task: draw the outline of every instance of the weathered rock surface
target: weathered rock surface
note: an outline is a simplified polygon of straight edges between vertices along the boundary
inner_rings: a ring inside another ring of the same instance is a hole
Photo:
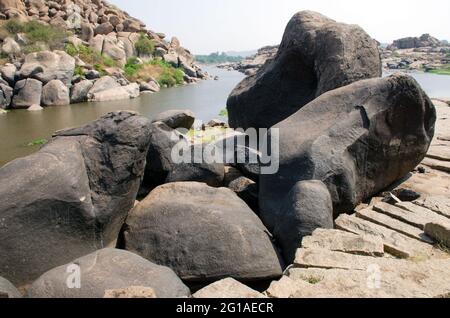
[[[425,155],[433,138],[436,113],[434,106],[426,95],[413,79],[404,75],[395,75],[387,78],[364,80],[324,94],[281,123],[273,127],[279,130],[280,168],[275,175],[260,175],[260,205],[262,217],[269,228],[274,226],[280,212],[281,199],[298,181],[309,180],[319,180],[325,183],[332,197],[335,215],[351,211],[360,203],[405,176],[421,162]],[[298,130],[306,133],[299,134]]]
[[[296,184],[289,193],[285,199],[277,220],[275,220],[274,233],[274,237],[281,246],[285,260],[289,264],[293,261],[296,251],[301,245],[303,237],[311,235],[316,229],[321,228],[333,229],[333,210],[331,197],[325,185],[319,181],[304,181]]]
[[[48,106],[53,106],[68,105],[70,104],[69,89],[59,80],[52,80],[43,87],[41,100],[43,105]]]
[[[103,298],[128,298],[126,299],[135,298],[157,298],[156,294],[153,288],[147,287],[141,287],[133,286],[128,288],[116,289],[106,290]]]
[[[126,249],[139,254],[155,263],[171,267],[184,281],[199,282],[207,282],[229,277],[244,281],[256,281],[279,277],[282,271],[280,262],[267,230],[251,209],[230,190],[225,188],[216,189],[200,183],[185,182],[166,184],[155,189],[131,211],[127,219],[124,236]]]
[[[169,110],[155,116],[151,122],[162,122],[169,127],[174,129],[181,128],[190,129],[193,125],[195,121],[195,116],[193,112],[189,110]]]
[[[71,91],[71,98],[70,96],[71,103],[77,103],[86,102],[88,99],[88,94],[94,84],[92,81],[88,80],[84,80],[72,86]]]
[[[7,280],[1,277],[0,278],[0,298],[21,298],[22,296],[18,290]]]
[[[57,132],[54,138],[38,152],[25,158],[15,160],[0,169],[0,178],[7,181],[0,184],[1,201],[0,206],[1,216],[0,249],[9,256],[0,258],[0,275],[21,286],[30,282],[49,269],[106,246],[114,245],[128,211],[133,207],[144,171],[145,159],[149,143],[150,123],[146,118],[129,112],[110,113],[83,127]]]
[[[436,253],[437,251],[433,249],[432,245],[420,241],[383,226],[352,216],[342,215],[335,221],[336,228],[342,230],[361,235],[372,235],[380,237],[383,241],[384,247],[384,251],[399,258],[426,258]]]
[[[33,79],[25,79],[17,82],[14,89],[14,96],[12,100],[12,108],[27,108],[32,105],[41,103],[42,89],[42,84],[40,81]]]
[[[34,282],[28,290],[28,297],[33,298],[102,298],[108,290],[129,288],[131,286],[139,286],[152,288],[158,298],[166,298],[187,297],[191,294],[189,290],[176,275],[171,269],[154,264],[135,254],[122,250],[106,248],[77,259],[70,263],[53,269],[47,272]],[[73,282],[72,276],[75,271],[73,265],[78,265],[78,270],[81,276],[80,288],[68,288],[67,282]]]
[[[44,51],[30,54],[25,57],[25,61],[18,73],[19,78],[33,78],[38,80],[45,84],[56,79],[62,81],[66,86],[70,87],[75,68],[75,59],[63,51]]]
[[[242,200],[246,202],[253,211],[257,212],[259,211],[258,196],[258,185],[252,180],[242,176],[232,181],[228,184],[228,188],[235,192]]]
[[[450,224],[428,223],[425,227],[425,233],[432,238],[437,242],[442,245],[446,247],[450,248]]]
[[[322,229],[317,229],[309,236],[302,239],[302,248],[309,249],[326,249],[332,251],[345,252],[345,253],[371,256],[384,256],[384,247],[382,239],[378,236],[362,235],[355,234],[338,230]]]
[[[10,107],[13,96],[13,89],[7,85],[0,83],[0,109],[5,109]]]
[[[226,278],[210,285],[200,290],[193,294],[193,298],[202,298],[225,299],[248,298],[265,298],[264,295],[231,278]]]
[[[381,62],[376,41],[372,40],[359,26],[338,23],[318,13],[307,11],[296,13],[287,26],[282,42],[274,59],[264,65],[255,75],[247,77],[234,89],[229,98],[227,104],[230,126],[234,128],[269,128],[290,116],[317,97],[326,92],[352,83],[359,80],[381,76]]]
[[[187,139],[181,134],[168,126],[162,122],[156,122],[151,125],[151,136],[146,165],[144,183],[148,185],[157,186],[163,184],[174,165],[172,158],[172,150],[180,141],[184,143],[184,145],[188,145]]]

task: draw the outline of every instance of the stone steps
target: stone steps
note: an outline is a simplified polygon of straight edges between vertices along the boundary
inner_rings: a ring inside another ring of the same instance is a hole
[[[335,230],[318,229],[309,237],[303,239],[302,246],[297,252],[294,264],[287,269],[282,279],[272,284],[265,294],[269,297],[283,297],[304,298],[327,297],[335,298],[360,297],[450,297],[450,141],[450,131],[445,120],[450,114],[450,108],[444,104],[438,107],[437,136],[434,140],[427,156],[421,164],[425,172],[414,171],[394,190],[405,189],[415,191],[422,196],[414,202],[401,202],[394,205],[374,200],[370,205],[362,205],[354,215],[341,215],[335,222]]]
[[[420,200],[413,203],[401,203],[394,205],[381,202],[360,210],[353,215],[341,215],[336,221],[336,230],[318,229],[311,236],[303,239],[302,246],[297,252],[294,263],[285,273],[282,279],[271,284],[265,295],[272,298],[313,298],[318,297],[337,298],[360,297],[450,297],[450,255],[447,251],[438,249],[434,244],[442,248],[443,244],[449,244],[450,230],[448,218],[424,206],[431,206],[442,212],[447,206],[444,199]]]

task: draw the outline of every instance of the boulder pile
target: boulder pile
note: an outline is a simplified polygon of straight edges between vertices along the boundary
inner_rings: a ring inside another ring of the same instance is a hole
[[[57,39],[56,43],[47,43],[40,41],[30,46],[27,36],[19,30],[16,35],[1,31],[0,40],[1,53],[8,58],[8,62],[0,68],[0,108],[27,108],[34,104],[46,106],[64,105],[88,101],[105,101],[134,98],[142,92],[158,92],[161,85],[154,79],[132,83],[125,79],[123,67],[131,59],[136,59],[140,63],[154,59],[159,59],[182,71],[184,83],[194,83],[208,76],[195,64],[194,55],[180,45],[180,41],[176,37],[166,42],[164,33],[158,33],[147,29],[144,23],[103,0],[57,0],[53,1],[33,0],[0,0],[0,19],[20,23],[36,22],[45,26],[50,26],[62,34],[68,34]],[[76,52],[81,47],[95,58],[90,64]],[[153,48],[152,54],[139,48],[140,39],[145,39]],[[99,70],[98,61],[99,56],[109,61],[106,68]],[[109,76],[107,85],[96,85],[105,74]],[[96,95],[92,89],[92,85],[102,86],[95,89]]]
[[[233,125],[241,124],[248,128],[271,128],[266,135],[260,135],[258,141],[277,138],[273,153],[278,169],[267,175],[264,151],[247,144],[221,149],[220,156],[234,155],[233,161],[209,162],[202,151],[206,145],[217,149],[232,139],[248,139],[239,129],[219,140],[195,142],[188,136],[196,116],[189,110],[171,110],[156,116],[151,120],[129,111],[112,112],[82,127],[60,131],[35,154],[13,161],[0,169],[0,255],[0,297],[21,297],[13,284],[30,297],[106,297],[110,298],[133,297],[294,297],[324,295],[439,296],[449,292],[447,280],[438,281],[441,274],[447,277],[448,257],[443,246],[449,243],[449,203],[442,198],[448,193],[448,153],[441,148],[449,141],[445,128],[426,165],[445,172],[447,177],[433,177],[447,183],[439,189],[439,199],[423,198],[412,190],[398,189],[381,198],[374,198],[414,170],[427,154],[435,134],[436,108],[414,79],[403,74],[380,78],[381,64],[372,39],[358,27],[339,24],[317,13],[300,11],[290,22],[276,58],[268,63],[255,75],[245,79],[231,95],[229,103]],[[41,87],[46,101],[54,104],[68,96],[62,87],[67,79],[65,68],[37,62],[30,58],[19,86],[18,104],[32,96],[29,92]],[[113,77],[104,77],[91,84],[79,82],[78,92],[87,92],[89,98],[109,98],[102,88],[107,87],[117,95],[137,88],[115,83]],[[367,281],[367,272],[373,264],[387,272],[388,289],[354,289]],[[203,130],[225,129],[222,123],[211,121]],[[178,161],[180,153],[191,156],[191,161]],[[428,267],[434,271],[417,281],[418,273],[426,273]],[[271,284],[264,294],[253,288]],[[240,162],[241,158],[257,157],[257,162]],[[45,71],[57,68],[56,78]],[[412,289],[404,293],[397,285]],[[262,102],[256,110],[255,100]]]

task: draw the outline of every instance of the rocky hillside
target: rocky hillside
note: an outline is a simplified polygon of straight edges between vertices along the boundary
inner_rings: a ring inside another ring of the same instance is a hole
[[[449,75],[450,73],[450,47],[447,42],[439,40],[427,34],[425,34],[419,37],[410,37],[396,40],[390,45],[386,49],[380,48],[385,69],[394,70],[416,70]]]
[[[394,41],[388,48],[389,50],[402,49],[410,49],[426,47],[441,47],[446,45],[436,38],[433,37],[429,34],[424,34],[419,37],[408,37],[399,39]]]
[[[53,1],[33,0],[0,0],[0,42],[1,52],[0,107],[4,109],[9,108],[27,108],[33,105],[33,109],[39,109],[39,105],[48,106],[82,102],[87,100],[98,101],[131,98],[139,96],[140,92],[157,92],[161,86],[172,86],[196,82],[207,77],[194,62],[194,56],[186,49],[181,46],[178,38],[172,38],[170,42],[166,41],[164,33],[158,33],[146,28],[145,24],[116,7],[102,0],[57,0]]]
[[[396,40],[388,46],[379,48],[382,59],[384,70],[393,70],[406,71],[410,70],[423,71],[441,74],[450,74],[450,47],[446,41],[441,41],[427,34],[417,37],[409,37]],[[259,49],[257,54],[243,61],[236,63],[224,63],[217,66],[220,68],[231,70],[237,70],[249,76],[255,74],[257,70],[263,66],[265,62],[274,58],[278,50],[278,46],[268,46]]]

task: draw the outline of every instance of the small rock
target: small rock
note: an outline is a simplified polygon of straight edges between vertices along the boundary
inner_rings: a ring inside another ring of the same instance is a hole
[[[438,243],[443,245],[448,248],[450,248],[450,225],[446,224],[430,223],[425,225],[425,234],[426,234],[437,241]]]
[[[140,287],[132,286],[132,287],[117,289],[110,290],[106,290],[105,293],[104,298],[124,298],[128,299],[135,298],[157,298],[155,292],[153,288],[145,287]]]
[[[155,116],[151,122],[161,122],[165,123],[169,127],[174,129],[181,128],[190,129],[195,121],[195,116],[193,112],[189,110],[169,110]]]
[[[34,104],[36,105],[32,105],[26,110],[31,111],[38,111],[43,110],[43,107],[39,106],[41,105]]]
[[[264,295],[235,280],[231,278],[226,278],[210,285],[198,291],[192,295],[194,299],[195,298],[231,299],[244,298],[266,298]]]

